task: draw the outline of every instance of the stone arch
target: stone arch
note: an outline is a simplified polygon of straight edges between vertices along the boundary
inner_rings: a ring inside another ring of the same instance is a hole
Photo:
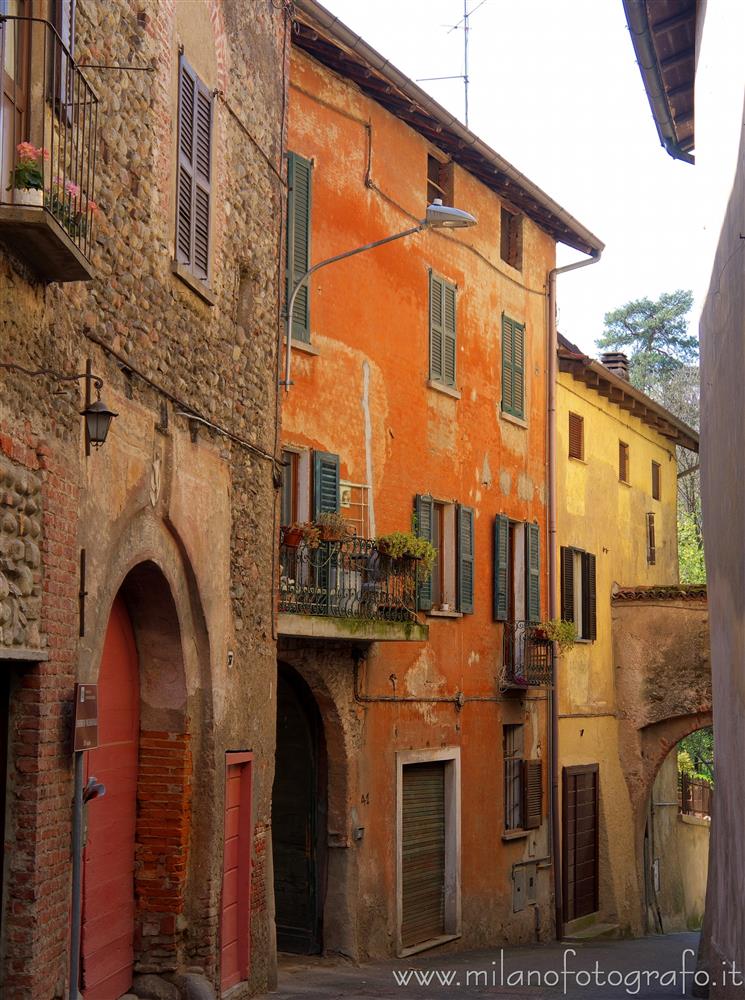
[[[338,673],[325,671],[314,650],[299,649],[281,651],[277,668],[293,670],[307,686],[319,710],[323,726],[327,775],[326,813],[327,820],[326,861],[327,882],[323,916],[323,950],[356,958],[360,957],[356,915],[356,902],[358,882],[357,853],[354,849],[354,808],[356,781],[353,747],[360,723],[355,715],[342,715],[338,705],[350,700],[351,690],[336,691],[336,683],[345,684]],[[351,664],[346,679],[351,684]]]

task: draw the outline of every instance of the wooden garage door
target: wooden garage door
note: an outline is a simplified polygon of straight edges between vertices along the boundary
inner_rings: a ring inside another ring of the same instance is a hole
[[[227,752],[226,764],[223,882],[221,932],[221,985],[223,992],[240,982],[248,979],[250,962],[250,882],[252,830],[251,771],[253,756],[251,752]]]
[[[445,763],[440,762],[404,765],[402,781],[402,943],[404,948],[444,935],[445,831]]]
[[[565,920],[569,921],[595,912],[599,909],[598,888],[598,840],[599,804],[598,764],[563,768],[563,836],[564,902]]]

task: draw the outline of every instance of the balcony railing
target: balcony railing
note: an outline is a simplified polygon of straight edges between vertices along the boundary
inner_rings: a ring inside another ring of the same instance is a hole
[[[404,623],[417,621],[417,561],[411,558],[395,559],[379,551],[374,540],[356,537],[335,541],[320,541],[316,548],[302,540],[297,544],[288,544],[292,535],[282,528],[280,542],[279,612],[294,614]]]
[[[79,280],[90,276],[89,262],[96,205],[94,201],[98,99],[54,26],[45,19],[0,15],[0,72],[2,76],[0,128],[0,236],[48,280]]]
[[[504,682],[507,687],[522,688],[551,685],[553,681],[553,644],[539,626],[525,621],[504,623],[503,642],[503,666]]]
[[[678,779],[679,809],[682,814],[696,816],[700,818],[711,818],[713,806],[713,786],[704,780],[693,778],[685,773],[679,772]]]

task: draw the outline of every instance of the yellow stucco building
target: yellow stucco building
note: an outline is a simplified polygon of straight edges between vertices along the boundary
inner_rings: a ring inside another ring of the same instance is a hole
[[[591,934],[608,925],[624,933],[640,933],[642,905],[632,805],[620,755],[625,732],[618,704],[614,659],[612,595],[620,588],[678,584],[676,445],[698,450],[698,439],[694,431],[629,383],[625,356],[604,355],[604,364],[588,357],[560,336],[557,396],[557,459],[558,563],[561,618],[574,622],[578,641],[561,657],[557,673],[559,793],[560,797],[563,916],[565,935]]]

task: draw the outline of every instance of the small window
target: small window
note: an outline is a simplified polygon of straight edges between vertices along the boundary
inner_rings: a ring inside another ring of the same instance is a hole
[[[474,601],[474,510],[459,504],[436,501],[430,496],[418,495],[415,501],[416,527],[417,534],[431,542],[437,553],[432,571],[426,579],[421,582],[419,590],[419,608],[424,611],[473,613]]]
[[[298,453],[284,450],[282,454],[282,482],[281,505],[281,526],[286,527],[298,521],[298,479],[299,457]]]
[[[452,162],[443,163],[430,153],[427,158],[427,204],[431,204],[437,199],[441,199],[444,205],[453,206],[453,166]]]
[[[562,547],[560,564],[561,578],[561,617],[566,621],[574,622],[578,639],[593,641],[597,638],[596,612],[596,559],[593,554],[569,547]]]
[[[524,726],[520,724],[503,725],[504,792],[504,830],[517,830],[522,828],[523,772],[524,746]]]
[[[647,561],[649,565],[656,565],[656,551],[655,528],[655,513],[647,513],[646,517],[647,527]]]
[[[624,483],[629,483],[629,446],[626,442],[619,441],[619,480]]]
[[[571,412],[569,414],[569,457],[582,460],[584,459],[584,422],[583,417]]]
[[[456,286],[430,272],[430,301],[429,324],[430,360],[429,376],[430,380],[451,388],[456,387]]]
[[[505,514],[498,514],[494,520],[493,565],[493,616],[495,621],[526,621],[536,623],[541,620],[540,584],[541,578],[540,529],[537,523],[512,522]]]
[[[661,464],[652,460],[651,466],[652,480],[652,498],[656,500],[661,500]]]
[[[500,251],[501,259],[518,270],[522,270],[522,216],[503,207],[501,209]]]
[[[525,409],[525,326],[512,319],[503,313],[502,322],[502,411],[524,420]]]

